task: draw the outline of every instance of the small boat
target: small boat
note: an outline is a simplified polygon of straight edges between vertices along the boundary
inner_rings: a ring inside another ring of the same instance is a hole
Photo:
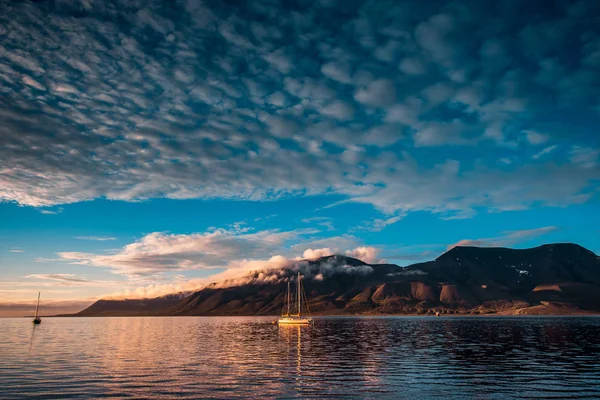
[[[308,303],[301,279],[300,274],[298,272],[296,288],[292,301],[292,294],[290,288],[290,282],[288,281],[286,296],[281,318],[278,319],[278,325],[308,325],[313,323],[313,319],[310,315],[310,311],[308,307]],[[303,308],[307,311],[303,314]]]
[[[40,296],[40,292],[38,292],[38,296],[36,308],[35,314],[34,318],[32,322],[35,325],[37,325],[41,323],[41,318],[38,317],[39,306]]]

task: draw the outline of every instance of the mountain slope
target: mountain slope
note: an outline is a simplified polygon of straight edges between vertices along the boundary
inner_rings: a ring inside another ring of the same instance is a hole
[[[248,284],[228,287],[229,281],[211,285],[191,295],[169,310],[169,314],[182,315],[242,315],[246,313],[252,315],[274,315],[281,311],[288,279],[294,279],[298,269],[304,277],[304,283],[313,311],[321,312],[338,310],[346,301],[342,299],[346,297],[350,299],[362,292],[369,285],[376,285],[383,281],[391,279],[390,274],[400,271],[401,267],[391,264],[379,264],[371,265],[350,257],[336,255],[310,260],[305,260],[297,264],[297,270],[283,269],[264,272],[254,272],[248,275]],[[258,276],[262,276],[261,282],[257,281]],[[268,278],[263,277],[268,273]],[[260,283],[266,281],[270,283]]]
[[[368,264],[356,259],[339,255],[300,261],[289,268],[253,272],[241,279],[212,284],[180,300],[154,300],[100,301],[81,313],[87,315],[278,315],[283,305],[287,283],[299,271],[302,275],[312,313],[319,314],[412,314],[439,312],[446,313],[576,313],[588,311],[600,312],[600,258],[585,248],[572,244],[551,244],[529,249],[455,247],[433,261],[402,267],[391,264]]]
[[[140,316],[164,315],[165,310],[180,302],[183,296],[180,294],[174,294],[156,298],[148,299],[103,300],[98,300],[87,308],[71,316]]]

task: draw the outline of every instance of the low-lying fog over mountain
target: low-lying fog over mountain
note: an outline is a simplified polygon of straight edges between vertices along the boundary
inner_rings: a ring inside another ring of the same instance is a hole
[[[375,314],[479,314],[483,313],[518,314],[572,314],[600,312],[600,257],[583,247],[573,244],[549,244],[534,248],[521,250],[501,248],[455,247],[432,261],[403,267],[392,264],[369,264],[351,257],[336,255],[292,262],[288,267],[252,272],[241,278],[213,283],[194,293],[182,293],[152,299],[120,300],[100,300],[75,316],[162,315],[278,315],[282,309],[288,280],[293,282],[298,272],[302,275],[312,313],[316,315]]]

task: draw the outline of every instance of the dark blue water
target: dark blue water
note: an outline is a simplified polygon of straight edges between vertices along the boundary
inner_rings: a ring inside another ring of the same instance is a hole
[[[0,319],[0,398],[97,398],[101,397],[140,398],[396,398],[418,399],[427,398],[600,398],[600,318],[443,318],[427,317],[383,318],[319,318],[313,327],[279,327],[271,324],[272,318],[149,318],[45,318],[41,325],[33,328],[29,319]]]

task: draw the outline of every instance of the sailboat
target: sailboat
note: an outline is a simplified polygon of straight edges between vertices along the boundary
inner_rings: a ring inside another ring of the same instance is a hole
[[[278,325],[306,325],[314,323],[310,315],[310,311],[308,307],[308,303],[301,279],[300,274],[298,272],[296,288],[292,301],[292,294],[290,288],[290,282],[288,281],[286,296],[281,318],[278,319]],[[304,303],[306,314],[302,313]]]
[[[41,318],[38,317],[39,306],[40,296],[40,292],[38,292],[38,296],[36,308],[35,315],[33,320],[32,323],[36,325],[41,323]]]

